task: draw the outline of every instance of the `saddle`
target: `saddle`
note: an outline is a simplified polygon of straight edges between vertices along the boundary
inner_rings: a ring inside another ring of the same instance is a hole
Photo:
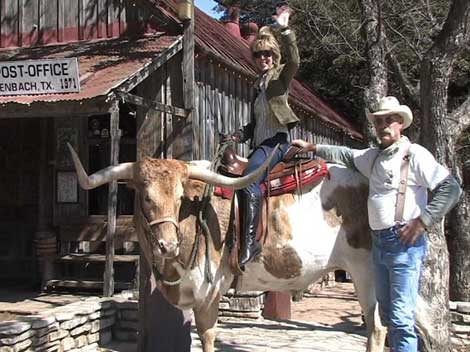
[[[265,244],[267,233],[267,220],[269,211],[268,206],[268,198],[272,196],[276,196],[287,193],[292,193],[297,190],[301,193],[302,186],[318,183],[329,173],[325,162],[301,157],[302,149],[294,146],[290,146],[282,161],[269,171],[266,181],[261,185],[264,193],[264,199],[257,231],[257,239],[261,244]],[[242,223],[237,197],[234,197],[234,190],[217,187],[213,190],[215,195],[228,199],[232,199],[233,234],[230,258],[230,266],[234,275],[240,275],[243,273],[238,264]],[[248,159],[242,157],[237,155],[233,147],[227,147],[222,157],[218,172],[227,176],[238,177],[242,175],[248,164]]]

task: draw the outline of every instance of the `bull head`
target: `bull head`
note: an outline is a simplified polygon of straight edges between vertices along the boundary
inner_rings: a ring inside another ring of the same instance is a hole
[[[144,223],[143,227],[154,254],[168,259],[177,257],[179,253],[179,224],[178,217],[181,203],[184,193],[184,186],[188,179],[193,179],[202,181],[212,185],[236,189],[245,188],[261,177],[271,162],[274,155],[275,150],[260,168],[243,177],[234,178],[221,175],[195,164],[174,160],[156,159],[146,158],[139,162],[129,162],[107,167],[89,176],[85,171],[78,156],[72,147],[68,144],[76,170],[80,186],[84,189],[89,190],[119,179],[131,180],[137,192],[137,200]]]

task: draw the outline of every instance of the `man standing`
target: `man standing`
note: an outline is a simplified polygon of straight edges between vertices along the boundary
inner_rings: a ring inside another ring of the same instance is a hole
[[[461,194],[461,190],[456,180],[424,147],[410,142],[407,137],[402,135],[403,130],[410,126],[414,117],[408,106],[400,104],[394,96],[381,98],[377,111],[367,116],[375,128],[376,135],[380,143],[379,147],[357,150],[344,147],[311,144],[301,140],[295,140],[291,143],[328,160],[342,163],[357,170],[369,179],[368,213],[370,226],[373,234],[373,257],[375,268],[375,280],[376,292],[382,323],[389,328],[389,341],[393,352],[417,352],[418,342],[415,326],[415,312],[422,263],[426,253],[426,230],[441,220],[450,209],[455,206]],[[428,189],[433,193],[428,203]]]

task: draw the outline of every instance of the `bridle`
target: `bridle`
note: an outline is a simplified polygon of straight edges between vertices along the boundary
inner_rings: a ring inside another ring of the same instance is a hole
[[[144,218],[144,223],[146,223],[146,227],[153,235],[153,231],[151,230],[152,226],[157,225],[168,222],[173,224],[176,228],[177,233],[178,245],[180,244],[181,240],[181,233],[179,228],[179,224],[177,222],[174,218],[170,216],[166,217],[162,217],[153,221],[149,222],[143,212],[142,211],[143,220]],[[163,249],[160,243],[158,243],[158,247],[159,246],[161,250]]]
[[[203,215],[210,201],[213,190],[211,184],[206,184],[203,195],[197,218],[197,226],[195,234],[195,239],[187,265],[183,264],[179,256],[174,259],[184,268],[184,273],[178,280],[174,281],[165,280],[162,274],[155,268],[153,268],[157,280],[161,280],[165,285],[172,286],[179,285],[188,272],[194,269],[198,253],[201,234],[203,234],[205,241],[205,259],[206,259],[204,275],[206,280],[211,284],[214,280],[210,265],[210,256],[209,243],[210,231],[206,220]],[[142,208],[141,198],[137,195],[139,210],[141,216],[145,234],[151,244],[158,246],[161,250],[161,245],[155,242],[154,233],[150,227],[168,222],[172,223],[176,228],[177,232],[178,246],[180,247],[182,236],[177,220],[173,217],[169,216],[160,218],[149,222]],[[231,145],[231,142],[219,144],[214,160],[211,163],[211,169],[216,170],[221,161],[221,159],[226,148]],[[166,264],[163,261],[163,266]]]
[[[149,222],[143,210],[139,196],[138,198],[139,211],[140,213],[146,239],[152,244],[159,247],[161,249],[160,243],[155,243],[154,234],[152,230],[152,226],[159,225],[167,222],[171,223],[176,227],[177,233],[178,247],[182,247],[180,245],[182,241],[182,234],[180,230],[179,223],[171,216],[161,217],[155,220]],[[165,280],[162,273],[159,272],[157,268],[152,268],[155,273],[156,279],[168,286],[175,286],[180,284],[189,271],[194,269],[198,252],[200,239],[200,231],[196,231],[196,236],[187,266],[184,264],[178,255],[174,260],[182,266],[184,270],[184,274],[179,276],[181,277],[174,281]],[[162,258],[164,268],[166,258]]]
[[[159,225],[165,223],[171,223],[176,227],[178,243],[178,246],[180,246],[182,237],[178,222],[171,216],[161,217],[155,220],[149,222],[143,210],[141,202],[139,196],[139,201],[138,201],[141,220],[143,227],[146,239],[154,246],[158,246],[162,251],[162,245],[154,238],[156,233],[152,230],[152,226]],[[184,276],[186,275],[187,270],[185,267],[185,274],[180,276],[180,278],[174,281],[165,280],[163,274],[159,272],[157,268],[152,268],[155,272],[156,279],[162,281],[166,285],[171,286],[175,286],[180,284]],[[184,264],[179,261],[177,256],[174,260],[178,261],[184,268]],[[163,267],[165,263],[165,258],[163,258]]]

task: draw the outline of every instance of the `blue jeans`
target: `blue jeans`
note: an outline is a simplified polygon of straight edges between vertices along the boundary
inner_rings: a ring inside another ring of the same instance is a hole
[[[278,143],[280,148],[277,149],[269,167],[271,169],[282,160],[289,147],[289,143],[287,141],[287,134],[283,133],[277,133],[274,137],[267,139],[254,149],[248,158],[248,164],[244,172],[244,176],[259,168],[270,155]],[[261,184],[266,180],[268,169],[262,176],[252,184],[241,191],[255,195],[259,198],[262,196]]]
[[[425,233],[422,234],[414,245],[410,246],[404,244],[400,241],[398,231],[402,224],[386,229],[373,232],[373,257],[375,269],[375,285],[380,314],[383,325],[387,326],[389,330],[389,343],[394,352],[416,352],[418,348],[418,338],[415,326],[415,319],[416,301],[418,294],[421,269],[423,260],[426,254],[427,242]]]

